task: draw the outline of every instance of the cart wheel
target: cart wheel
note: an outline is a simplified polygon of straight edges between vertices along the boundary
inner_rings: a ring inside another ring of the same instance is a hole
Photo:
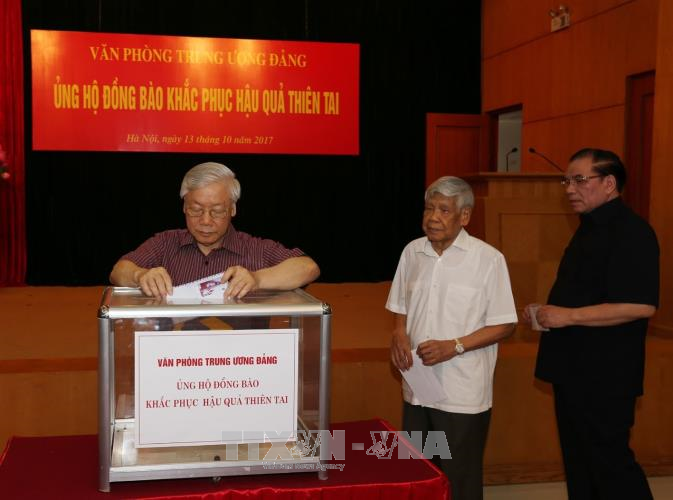
[[[219,483],[221,480],[221,476],[215,476],[211,478],[211,481],[215,484]],[[213,459],[213,461],[220,461],[221,459],[219,455],[215,455]]]

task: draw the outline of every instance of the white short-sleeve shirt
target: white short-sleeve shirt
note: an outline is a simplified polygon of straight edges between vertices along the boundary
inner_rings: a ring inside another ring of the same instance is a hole
[[[518,322],[506,263],[503,255],[490,245],[469,235],[463,228],[450,247],[439,256],[426,237],[413,240],[404,249],[392,284],[386,308],[393,312],[406,315],[406,327],[414,351],[421,342],[429,339],[446,340],[466,336],[483,327]],[[446,394],[446,399],[426,406],[454,413],[479,413],[491,408],[493,377],[497,355],[497,343],[489,346],[464,353],[433,366]],[[403,385],[404,400],[412,404],[419,404],[406,382]]]

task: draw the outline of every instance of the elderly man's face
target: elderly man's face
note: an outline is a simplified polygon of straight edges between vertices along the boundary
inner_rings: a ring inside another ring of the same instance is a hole
[[[435,193],[425,204],[423,219],[423,230],[437,253],[441,255],[443,251],[451,245],[463,227],[467,225],[470,219],[471,211],[469,208],[457,209],[457,197],[448,197]]]
[[[614,178],[602,176],[595,172],[592,168],[592,158],[584,157],[571,162],[567,168],[566,177],[569,179],[576,179],[578,175],[586,177],[586,181],[571,181],[566,187],[566,194],[573,210],[577,213],[587,213],[591,211],[610,200],[615,194],[616,188]]]
[[[225,182],[214,182],[198,189],[188,192],[184,198],[183,212],[185,213],[187,228],[197,242],[201,250],[207,255],[212,249],[221,247],[223,238],[230,224],[231,218],[236,214],[236,206],[231,200],[229,185]]]

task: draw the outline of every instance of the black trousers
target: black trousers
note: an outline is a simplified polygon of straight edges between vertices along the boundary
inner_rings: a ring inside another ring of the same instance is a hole
[[[629,446],[630,430],[634,422],[636,396],[610,396],[582,393],[563,386],[554,385],[555,409],[566,476],[569,500],[605,500],[610,499],[651,500],[652,496],[645,476]]]
[[[445,473],[451,484],[451,500],[483,500],[483,457],[491,414],[491,410],[476,414],[470,414],[450,413],[430,408],[404,403],[403,409],[403,430],[407,432],[414,431],[423,431],[423,444],[425,445],[428,431],[441,431],[445,433],[452,459],[433,458],[434,463]]]

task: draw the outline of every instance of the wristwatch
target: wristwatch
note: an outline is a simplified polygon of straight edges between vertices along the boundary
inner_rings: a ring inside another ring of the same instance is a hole
[[[465,350],[464,346],[458,338],[456,338],[455,340],[454,338],[455,344],[455,348],[456,354],[461,355],[465,352]]]

